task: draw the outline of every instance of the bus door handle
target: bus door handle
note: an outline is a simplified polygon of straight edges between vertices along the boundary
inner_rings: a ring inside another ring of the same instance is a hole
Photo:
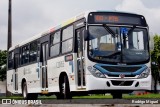
[[[43,68],[45,68],[45,66],[40,67]]]
[[[46,65],[42,66],[40,67],[43,68],[47,67],[47,65]]]
[[[82,58],[77,58],[77,60],[80,60]]]
[[[77,58],[77,60],[83,60],[84,59],[83,55],[82,57]]]

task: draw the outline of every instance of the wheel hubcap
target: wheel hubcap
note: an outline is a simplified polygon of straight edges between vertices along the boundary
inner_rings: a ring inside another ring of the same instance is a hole
[[[24,85],[23,93],[23,97],[26,98],[26,87]]]
[[[62,93],[65,94],[65,92],[66,84],[64,82],[62,85]]]

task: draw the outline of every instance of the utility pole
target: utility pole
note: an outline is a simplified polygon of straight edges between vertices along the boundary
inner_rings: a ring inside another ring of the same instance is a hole
[[[9,4],[8,15],[8,37],[7,50],[9,50],[9,49],[12,45],[12,0],[9,0]]]
[[[12,45],[12,0],[9,0],[8,14],[8,33],[7,46],[7,62],[6,67],[7,69],[5,70],[8,70],[8,56],[9,52],[8,54],[9,50],[9,49]],[[7,71],[6,73],[6,97],[9,96],[11,96],[11,93],[8,91],[7,86]]]

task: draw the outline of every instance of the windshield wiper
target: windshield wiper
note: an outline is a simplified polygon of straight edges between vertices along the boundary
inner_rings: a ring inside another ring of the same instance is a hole
[[[130,35],[136,27],[137,26],[133,26],[128,32],[128,35]]]
[[[111,57],[116,55],[121,54],[121,51],[117,51],[115,52],[114,52],[106,56],[102,56],[105,57]]]
[[[115,34],[113,30],[109,28],[106,24],[103,24],[103,26],[115,39]]]

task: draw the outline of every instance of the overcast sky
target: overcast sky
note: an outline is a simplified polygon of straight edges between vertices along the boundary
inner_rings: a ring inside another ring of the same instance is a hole
[[[14,45],[39,33],[55,25],[80,13],[84,11],[91,10],[114,10],[132,12],[144,15],[145,16],[150,28],[150,32],[154,33],[160,34],[160,0],[12,0],[12,24],[13,32],[12,30],[13,41],[13,45]],[[7,37],[8,5],[8,0],[0,0],[0,49],[4,50],[7,46]]]

